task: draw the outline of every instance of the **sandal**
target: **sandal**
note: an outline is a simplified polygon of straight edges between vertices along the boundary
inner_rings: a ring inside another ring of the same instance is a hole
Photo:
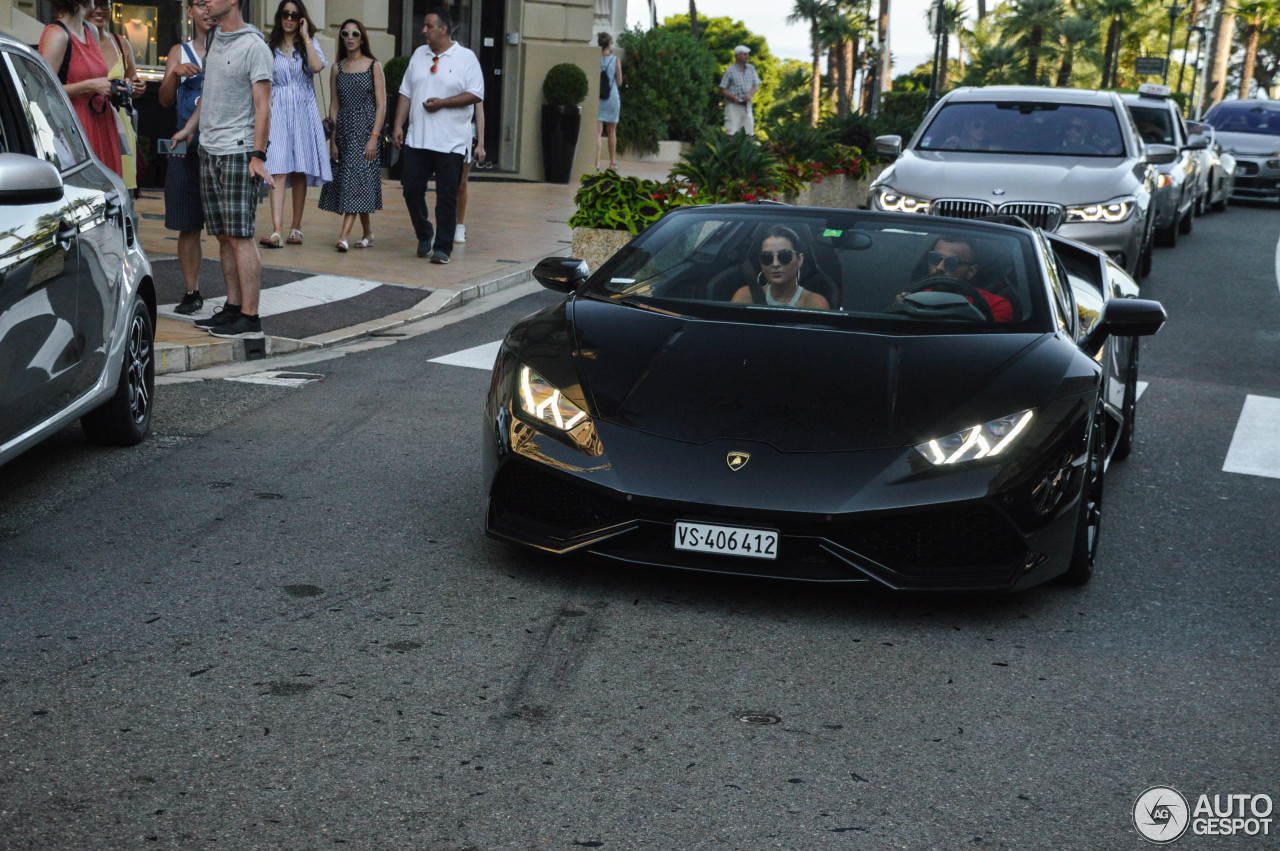
[[[346,240],[340,240],[335,243],[335,247],[338,252],[346,253],[349,249],[349,246]]]
[[[259,244],[266,247],[273,248],[283,248],[283,243],[278,232],[273,232],[269,237],[260,239]]]
[[[301,231],[297,229],[292,229],[286,241],[288,244],[299,245],[303,243],[303,235]]]
[[[357,241],[354,245],[355,248],[363,249],[372,247],[374,241],[373,237],[365,237]]]

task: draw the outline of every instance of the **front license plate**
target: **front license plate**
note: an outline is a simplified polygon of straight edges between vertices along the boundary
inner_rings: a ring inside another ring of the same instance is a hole
[[[1235,170],[1236,175],[1242,175],[1247,173],[1246,167],[1242,165],[1238,165]]]
[[[776,531],[714,525],[681,521],[676,521],[675,526],[674,547],[681,550],[776,560],[778,545],[778,535]]]

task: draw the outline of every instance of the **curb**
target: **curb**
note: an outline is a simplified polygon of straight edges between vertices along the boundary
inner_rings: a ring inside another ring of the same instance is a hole
[[[196,345],[158,341],[155,345],[155,375],[162,375],[186,372],[219,365],[262,359],[289,354],[303,350],[327,348],[385,332],[459,307],[471,301],[533,280],[533,270],[539,261],[530,261],[499,277],[463,282],[460,289],[437,289],[411,308],[377,319],[299,340],[280,337],[266,336],[263,341],[222,340]]]

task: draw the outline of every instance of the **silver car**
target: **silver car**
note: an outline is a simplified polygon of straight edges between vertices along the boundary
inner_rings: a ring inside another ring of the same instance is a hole
[[[150,264],[137,239],[132,201],[121,178],[94,157],[66,94],[44,59],[20,42],[0,32],[0,464],[80,418],[86,437],[98,443],[125,445],[140,442],[150,430],[153,402],[155,297]]]
[[[1215,128],[1218,140],[1236,159],[1234,197],[1246,198],[1280,199],[1280,101],[1247,99],[1220,102],[1205,115],[1204,120]]]
[[[1203,213],[1210,211],[1225,211],[1235,187],[1235,174],[1237,162],[1233,154],[1223,148],[1212,125],[1202,122],[1187,121],[1186,125],[1190,134],[1204,136],[1208,141],[1208,145],[1199,152],[1201,159],[1201,205],[1198,212]]]
[[[1199,153],[1209,144],[1205,137],[1188,135],[1179,106],[1170,96],[1170,87],[1157,84],[1142,84],[1138,94],[1126,94],[1122,96],[1145,143],[1172,146],[1179,152],[1173,161],[1159,165],[1156,180],[1155,242],[1158,246],[1175,247],[1179,235],[1191,233],[1196,208],[1199,204]]]
[[[1030,224],[1100,248],[1136,278],[1145,276],[1150,268],[1155,166],[1173,161],[1179,153],[1172,146],[1144,145],[1120,97],[1116,93],[1040,87],[1013,86],[954,89],[937,103],[905,146],[898,135],[877,137],[877,152],[898,158],[873,184],[870,204],[876,209],[975,218],[1001,214],[1018,216]]]

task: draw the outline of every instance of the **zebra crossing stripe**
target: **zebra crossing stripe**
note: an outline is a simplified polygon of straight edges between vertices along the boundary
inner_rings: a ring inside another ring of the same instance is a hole
[[[431,362],[443,364],[481,369],[487,371],[492,369],[503,341],[499,340],[494,342],[470,348],[432,359]]]
[[[1280,479],[1280,399],[1251,395],[1247,395],[1223,466],[1224,472],[1239,473]]]

